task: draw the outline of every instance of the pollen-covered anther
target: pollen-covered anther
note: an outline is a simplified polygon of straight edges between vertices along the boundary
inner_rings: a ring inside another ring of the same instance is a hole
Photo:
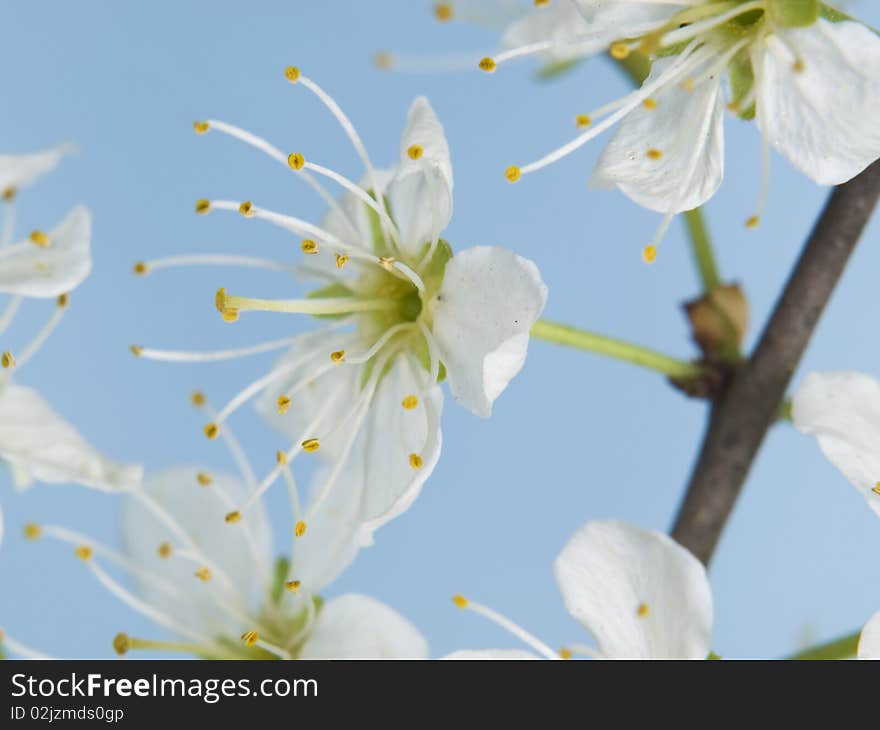
[[[760,224],[760,216],[754,215],[747,219],[745,223],[745,226],[750,229],[756,229]]]
[[[542,7],[546,6],[550,4],[550,0],[534,0],[534,5],[537,7]]]
[[[586,114],[578,114],[575,119],[576,127],[579,128],[586,128],[592,124],[592,119],[590,115]]]
[[[374,54],[373,59],[374,64],[378,69],[385,70],[391,69],[394,65],[394,56],[392,53],[385,51],[381,51]]]
[[[307,525],[305,521],[301,520],[295,523],[294,533],[297,538],[303,537],[307,529]]]
[[[61,293],[56,299],[56,306],[61,309],[66,308],[69,304],[70,297],[69,293]]]
[[[417,144],[412,144],[407,150],[407,154],[410,159],[414,160],[418,160],[423,156],[424,152],[423,147]]]
[[[33,230],[29,236],[29,241],[35,245],[43,248],[47,248],[51,245],[51,241],[48,235],[44,232],[40,230]]]
[[[319,439],[315,438],[311,438],[306,440],[302,442],[301,446],[304,451],[310,453],[317,451],[320,447]]]
[[[210,569],[206,566],[202,566],[194,573],[195,577],[204,582],[210,581],[212,577],[212,573]]]
[[[133,266],[133,271],[135,275],[143,276],[149,273],[149,268],[147,264],[142,261],[137,261]]]
[[[157,549],[157,553],[160,558],[164,560],[169,558],[172,554],[172,548],[171,544],[167,542],[164,542],[159,545]]]
[[[285,78],[292,83],[296,83],[300,79],[301,73],[298,67],[294,66],[287,66],[285,70]]]
[[[640,618],[644,618],[649,615],[650,611],[648,604],[644,603],[640,603],[636,611],[636,615]]]
[[[517,166],[513,165],[508,167],[505,171],[505,177],[509,182],[514,183],[521,179],[521,169]]]
[[[341,364],[345,359],[345,353],[344,349],[339,351],[335,351],[331,353],[330,358],[333,363],[337,364]]]
[[[254,216],[253,209],[253,203],[250,201],[243,201],[239,206],[239,212],[242,216],[250,218]]]
[[[647,110],[652,111],[656,109],[658,105],[656,100],[651,97],[644,99],[642,103],[643,107]]]
[[[416,395],[411,394],[404,397],[401,404],[403,408],[407,410],[411,410],[415,409],[418,405],[419,401]]]
[[[252,647],[256,645],[259,640],[258,632],[254,631],[249,631],[244,633],[241,637],[241,641],[248,647]]]
[[[434,17],[440,22],[447,22],[451,20],[454,14],[452,5],[450,3],[442,2],[434,5]]]
[[[304,239],[301,244],[301,249],[305,254],[310,255],[316,255],[319,251],[317,243],[311,239]]]
[[[291,405],[291,400],[287,395],[283,395],[278,397],[277,402],[277,411],[279,415],[284,415],[289,409]]]
[[[241,512],[236,510],[228,513],[225,515],[224,519],[227,524],[234,524],[240,522],[242,518]]]
[[[113,648],[117,655],[122,656],[128,653],[132,647],[132,643],[130,637],[125,633],[118,633],[114,638],[112,643]]]
[[[276,463],[280,465],[284,465],[288,464],[288,458],[286,452],[280,450],[276,451]]]
[[[0,196],[5,201],[9,202],[15,199],[17,192],[17,188],[14,186],[9,186],[4,188]]]
[[[203,430],[204,434],[209,440],[213,440],[217,438],[220,431],[220,427],[215,423],[211,422],[206,425]]]
[[[483,72],[491,73],[495,71],[497,67],[496,61],[492,57],[484,57],[479,61],[478,66]]]
[[[566,660],[573,658],[573,651],[566,647],[562,647],[559,651],[559,655],[561,659]]]
[[[340,254],[336,254],[335,259],[336,265],[338,269],[342,269],[350,259],[349,255]]]
[[[191,392],[190,397],[190,403],[195,407],[200,407],[204,406],[206,402],[206,396],[202,391],[196,390]]]
[[[396,260],[394,257],[379,257],[377,262],[387,270],[390,270],[393,266]]]
[[[656,148],[651,148],[647,150],[646,155],[649,159],[656,161],[661,159],[663,156],[663,152]]]
[[[193,126],[195,133],[200,135],[204,134],[209,131],[210,127],[209,122],[205,121],[193,121]]]
[[[463,596],[459,594],[457,594],[452,597],[452,601],[457,608],[463,609],[467,608],[468,604],[468,600]]]
[[[143,353],[144,347],[140,345],[130,345],[129,348],[132,354],[136,357],[140,357]]]
[[[0,357],[0,363],[4,369],[8,369],[15,366],[15,359],[13,354],[9,351],[4,351]]]
[[[412,468],[416,470],[421,469],[423,465],[423,460],[421,456],[415,453],[411,453],[409,456],[409,463]]]
[[[285,587],[289,592],[293,593],[297,593],[301,585],[301,581],[297,580],[293,580],[285,582]]]
[[[304,156],[300,153],[290,153],[287,159],[289,167],[294,170],[301,170],[305,165],[305,160]]]
[[[239,318],[239,310],[235,309],[227,309],[222,312],[221,316],[224,321],[230,323],[237,321]]]
[[[23,534],[26,539],[31,540],[36,540],[40,538],[42,534],[42,529],[38,523],[30,522],[23,527]]]
[[[619,41],[611,44],[609,51],[612,57],[617,60],[623,60],[629,57],[631,50],[630,46],[623,42]]]
[[[89,546],[84,544],[76,547],[75,550],[75,554],[78,559],[83,562],[89,562],[93,556],[93,549]]]
[[[806,64],[802,58],[797,58],[792,65],[792,70],[796,73],[803,73],[806,68]]]
[[[648,245],[643,249],[642,256],[645,263],[649,264],[653,263],[656,259],[657,255],[657,249],[655,245]]]
[[[203,215],[209,212],[211,208],[210,200],[205,199],[198,199],[195,204],[195,212],[198,214]]]
[[[689,78],[682,82],[682,88],[687,92],[691,92],[695,89],[695,84],[694,80]]]

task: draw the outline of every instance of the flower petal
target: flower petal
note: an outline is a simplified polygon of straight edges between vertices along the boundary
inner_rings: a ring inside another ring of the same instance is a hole
[[[443,658],[447,660],[536,660],[542,658],[531,652],[515,649],[511,650],[491,649],[493,650],[460,650],[447,655]]]
[[[880,105],[880,38],[862,24],[846,21],[834,24],[821,19],[809,27],[789,30],[767,37],[765,48],[752,52],[757,81],[757,111],[760,128],[774,147],[796,167],[818,184],[834,185],[846,182],[864,169],[880,155],[880,126],[876,122],[876,113]]]
[[[109,491],[134,489],[139,486],[143,474],[140,466],[119,464],[104,457],[83,439],[72,426],[55,413],[34,390],[9,383],[0,392],[0,459],[9,463],[17,477],[17,486],[27,486],[34,480],[55,483],[74,482],[102,490]]]
[[[677,5],[671,2],[656,3],[651,1],[627,0],[573,0],[572,4],[576,6],[592,33],[606,36],[607,44],[622,38],[635,38],[663,25],[675,14],[692,3],[687,2]]]
[[[425,659],[428,655],[428,646],[423,636],[411,623],[390,607],[372,598],[356,594],[348,594],[332,600],[322,607],[311,633],[300,653],[300,659]]]
[[[703,82],[690,92],[677,83],[661,89],[649,106],[641,105],[625,117],[597,163],[592,182],[596,187],[607,188],[615,186],[639,205],[661,213],[680,213],[701,206],[716,192],[722,182],[724,149],[723,124],[724,107],[720,87],[720,79],[716,77]],[[673,59],[658,59],[645,83],[652,83],[673,63]]]
[[[49,235],[50,244],[45,248],[26,242],[10,245],[8,255],[0,256],[0,293],[9,293],[32,297],[49,298],[70,292],[86,278],[91,270],[91,216],[89,210],[82,206],[77,206],[68,215]]]
[[[710,650],[713,617],[712,596],[704,568],[696,558],[666,535],[614,521],[589,522],[578,531],[557,558],[555,565],[556,578],[569,612],[593,634],[603,655],[609,658],[684,658],[705,659]]]
[[[616,39],[617,35],[611,36],[607,33],[597,35],[585,20],[583,14],[573,3],[553,3],[547,7],[535,8],[509,26],[503,34],[502,45],[506,48],[517,48],[543,42],[550,42],[555,45],[543,55],[547,61],[566,61],[591,55],[606,50],[610,42]]]
[[[880,610],[869,619],[865,625],[861,633],[858,645],[857,655],[859,659],[880,659]]]
[[[44,175],[52,171],[63,156],[71,151],[71,146],[65,143],[56,147],[31,154],[15,155],[0,155],[0,192],[10,188],[19,190],[31,185]]]
[[[443,282],[436,300],[433,331],[441,350],[453,397],[476,414],[487,418],[491,414],[492,404],[524,364],[528,343],[529,331],[542,312],[547,296],[547,289],[534,263],[504,249],[491,247],[475,247],[455,255],[447,265]]]
[[[391,211],[400,231],[402,247],[411,253],[418,253],[428,243],[438,238],[451,219],[453,207],[453,176],[448,147],[443,128],[426,98],[420,96],[413,103],[409,111],[406,128],[401,141],[401,150],[399,166],[389,188]],[[417,158],[413,159],[414,149],[420,150]]]
[[[870,376],[854,372],[809,373],[794,394],[792,405],[792,417],[794,425],[805,434],[815,436],[823,453],[863,495],[872,509],[880,515],[880,495],[873,491],[880,481],[880,382]]]
[[[169,592],[156,580],[140,580],[138,587],[143,599],[186,626],[201,633],[237,636],[241,631],[240,622],[218,607],[218,600],[243,614],[257,606],[250,601],[265,594],[261,570],[271,568],[271,530],[262,502],[257,501],[237,524],[226,524],[223,517],[244,499],[246,488],[238,479],[221,473],[209,472],[212,480],[209,486],[201,486],[196,477],[201,471],[194,467],[177,467],[148,475],[142,490],[173,522],[164,521],[140,499],[129,497],[122,510],[122,533],[127,554],[141,568],[159,576],[177,590]],[[211,580],[203,583],[193,574],[204,565],[212,571]],[[159,548],[166,544],[171,550],[162,557]]]

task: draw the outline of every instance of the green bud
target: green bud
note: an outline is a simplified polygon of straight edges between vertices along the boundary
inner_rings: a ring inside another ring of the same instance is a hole
[[[817,0],[767,0],[766,11],[771,21],[775,26],[789,28],[810,26],[816,22],[820,15],[821,2]]]

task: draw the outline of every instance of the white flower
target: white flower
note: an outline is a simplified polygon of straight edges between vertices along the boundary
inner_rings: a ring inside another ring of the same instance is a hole
[[[228,322],[251,310],[310,314],[326,326],[300,336],[243,350],[214,353],[180,353],[133,347],[140,357],[170,360],[212,360],[290,346],[271,371],[246,387],[215,415],[205,430],[210,439],[222,434],[231,413],[260,393],[259,411],[291,438],[288,462],[305,452],[324,458],[328,468],[315,488],[299,529],[305,531],[319,508],[338,491],[348,492],[357,512],[350,517],[359,526],[356,543],[370,544],[374,530],[409,507],[437,462],[441,445],[440,417],[443,399],[438,383],[447,378],[453,397],[478,416],[489,416],[494,401],[524,364],[530,330],[544,307],[547,291],[534,264],[502,248],[476,247],[455,254],[442,236],[453,210],[453,173],[444,131],[427,100],[419,97],[410,108],[395,168],[375,170],[352,124],[326,92],[291,66],[286,78],[315,94],[342,125],[367,171],[360,186],[298,152],[288,154],[248,132],[218,120],[196,123],[196,132],[212,130],[232,136],[264,152],[320,193],[331,208],[321,226],[255,206],[252,202],[198,201],[197,211],[233,210],[247,217],[265,220],[301,237],[305,261],[295,269],[320,287],[303,300],[271,300],[234,296],[222,289],[217,292],[217,307]],[[142,274],[167,266],[196,263],[256,265],[290,271],[292,264],[225,256],[189,257],[138,263],[135,270]],[[282,474],[277,464],[235,511],[240,514]],[[337,202],[319,182],[323,177],[343,187],[345,196]],[[345,472],[363,475],[345,484]]]
[[[858,659],[867,659],[880,660],[880,611],[877,611],[864,626],[859,639],[857,653]]]
[[[140,482],[141,467],[118,464],[105,458],[91,446],[32,389],[11,382],[11,378],[33,357],[60,321],[69,304],[69,293],[87,277],[91,268],[91,219],[89,211],[81,206],[75,207],[60,224],[48,232],[36,230],[21,242],[13,242],[15,202],[18,192],[54,168],[67,146],[63,146],[30,155],[0,155],[0,186],[4,218],[0,244],[0,296],[7,295],[9,299],[0,315],[0,336],[5,337],[25,298],[55,299],[55,309],[45,326],[25,345],[18,349],[3,349],[0,361],[0,460],[9,466],[16,486],[23,488],[38,480],[46,482],[75,482],[105,490],[134,487]]]
[[[140,639],[121,632],[112,642],[119,655],[137,649],[184,653],[207,658],[426,658],[428,646],[418,630],[391,608],[372,598],[352,593],[324,602],[318,595],[352,558],[350,525],[344,518],[345,503],[330,505],[311,526],[313,541],[294,540],[293,560],[279,560],[272,571],[272,536],[263,502],[253,504],[247,519],[226,527],[222,522],[230,507],[243,498],[248,488],[239,478],[188,468],[175,468],[146,478],[143,488],[128,495],[121,522],[125,548],[120,553],[64,527],[29,525],[28,536],[56,539],[74,546],[74,552],[106,589],[139,613],[176,636],[172,641]],[[136,590],[131,592],[113,574],[118,571],[135,580]]]
[[[722,182],[724,149],[722,123],[725,107],[746,120],[756,116],[763,143],[762,179],[758,209],[746,222],[750,228],[758,225],[766,197],[769,174],[769,150],[771,145],[813,181],[825,185],[843,184],[880,156],[880,127],[872,122],[880,105],[880,38],[868,28],[818,2],[797,0],[740,0],[736,2],[647,2],[635,0],[568,0],[579,8],[586,29],[582,38],[622,59],[636,49],[656,61],[642,88],[575,120],[583,130],[576,138],[534,163],[507,168],[506,176],[511,182],[561,159],[619,122],[619,128],[598,162],[592,182],[600,188],[618,188],[638,204],[665,215],[657,235],[644,252],[646,261],[654,261],[657,245],[675,215],[702,205],[714,194]],[[510,59],[559,47],[551,32],[540,41],[531,36],[521,46],[482,60],[479,66],[488,72]]]
[[[792,401],[792,419],[795,426],[804,433],[815,436],[823,453],[862,494],[875,512],[880,515],[880,382],[870,376],[854,372],[809,373],[794,394]]]
[[[555,565],[556,578],[568,610],[595,638],[599,651],[577,644],[557,652],[497,612],[456,595],[454,601],[459,607],[473,610],[507,629],[546,658],[567,658],[577,654],[606,658],[673,658],[706,659],[710,652],[713,617],[712,595],[705,570],[696,558],[666,535],[614,521],[596,521],[588,523],[577,532],[557,558]],[[449,658],[523,658],[522,654],[505,651],[456,652]]]

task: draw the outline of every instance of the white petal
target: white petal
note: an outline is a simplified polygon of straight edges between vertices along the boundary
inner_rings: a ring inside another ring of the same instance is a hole
[[[53,148],[30,154],[16,155],[0,155],[0,191],[10,188],[21,189],[33,184],[42,176],[52,171],[57,165],[63,155],[68,153],[72,150],[69,144],[63,144]]]
[[[823,453],[863,495],[872,509],[880,515],[880,496],[872,491],[880,481],[880,382],[870,376],[853,372],[809,373],[794,394],[792,405],[792,418],[795,426],[804,433],[815,436]]]
[[[491,247],[475,247],[455,255],[447,265],[442,285],[436,300],[433,331],[441,349],[453,397],[476,414],[487,418],[491,413],[492,403],[523,366],[526,355],[529,331],[542,312],[547,296],[547,289],[534,263],[504,249]]]
[[[523,650],[460,650],[447,655],[443,658],[449,660],[534,660],[542,658],[533,653]]]
[[[148,475],[142,488],[176,522],[176,527],[167,524],[138,499],[129,496],[122,513],[122,532],[126,551],[130,558],[145,569],[160,576],[175,588],[178,595],[170,594],[154,581],[139,581],[139,592],[143,598],[187,627],[204,634],[223,634],[237,636],[241,631],[240,623],[218,607],[211,594],[240,613],[257,607],[252,600],[265,595],[261,569],[271,570],[271,529],[261,501],[256,502],[237,524],[225,524],[224,516],[236,505],[241,504],[246,492],[244,485],[236,478],[208,470],[214,480],[210,486],[202,487],[197,480],[198,468],[179,467]],[[213,574],[211,581],[203,582],[194,576],[195,571],[208,562]],[[168,558],[159,557],[158,547],[167,541],[173,548]],[[186,551],[193,554],[190,560],[181,555]]]
[[[623,120],[597,163],[592,182],[597,187],[609,188],[616,185],[621,191],[639,205],[661,213],[680,213],[701,206],[716,192],[722,182],[724,149],[723,124],[724,107],[721,93],[720,78],[705,80],[690,93],[677,83],[666,87],[653,98],[657,105],[653,110],[640,105]],[[673,63],[673,59],[660,59],[655,62],[646,83],[651,83]],[[663,155],[658,159],[652,158],[657,152]]]
[[[313,629],[300,654],[301,659],[423,659],[428,657],[428,646],[423,636],[412,624],[390,607],[370,597],[354,594],[348,594],[330,601],[321,609]]]
[[[556,578],[569,612],[592,633],[602,654],[609,658],[682,658],[705,659],[710,650],[713,613],[711,592],[704,568],[693,555],[664,534],[613,521],[589,522],[578,531],[557,558],[555,565]]]
[[[71,291],[87,277],[91,269],[91,214],[85,207],[76,206],[59,226],[49,233],[50,245],[44,248],[30,243],[14,244],[16,252],[0,258],[0,293],[8,293],[34,297],[51,298]]]
[[[858,645],[857,655],[859,659],[872,659],[876,660],[880,659],[880,612],[876,612],[865,625],[861,633]]]
[[[418,253],[424,245],[436,239],[447,226],[452,216],[453,202],[453,176],[448,147],[443,128],[426,98],[420,96],[413,103],[409,111],[406,128],[401,141],[400,164],[389,187],[389,194],[392,214],[401,234],[401,243],[407,251]],[[408,152],[415,144],[422,149],[422,154],[418,159],[412,160]]]
[[[582,17],[593,33],[605,35],[608,43],[623,38],[634,38],[662,25],[678,12],[692,3],[683,3],[679,5],[668,3],[640,2],[636,0],[573,0],[573,4],[580,10]]]
[[[83,439],[72,426],[55,413],[36,391],[10,383],[0,391],[0,459],[9,463],[21,481],[26,476],[28,484],[34,480],[55,483],[74,482],[106,491],[133,489],[141,483],[142,471],[140,466],[119,464],[104,457]]]
[[[606,50],[611,42],[619,37],[618,35],[596,34],[586,22],[582,14],[572,2],[552,3],[548,6],[534,9],[526,15],[509,26],[503,36],[502,45],[506,48],[516,48],[542,42],[552,42],[554,47],[543,55],[545,59],[552,61],[563,61],[587,56]]]
[[[765,49],[756,49],[753,54],[758,86],[757,109],[759,126],[775,148],[796,167],[817,183],[827,185],[840,184],[852,178],[880,156],[880,126],[875,122],[880,105],[880,39],[868,28],[853,22],[831,23],[821,19],[810,27],[785,31],[782,37],[769,36]],[[793,48],[804,65],[802,71],[795,71],[796,59]]]

